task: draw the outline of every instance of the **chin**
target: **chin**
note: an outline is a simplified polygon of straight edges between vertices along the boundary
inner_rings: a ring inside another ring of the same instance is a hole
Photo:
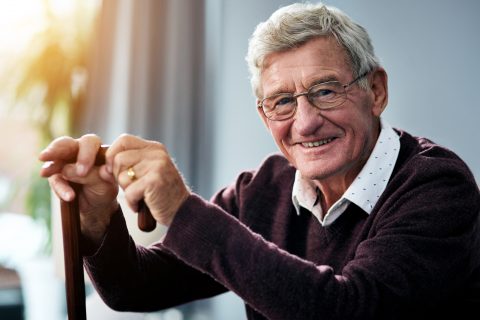
[[[329,173],[324,171],[325,170],[318,170],[318,168],[300,168],[297,170],[299,170],[303,178],[304,178],[312,180],[321,180],[331,175]]]
[[[304,178],[312,180],[321,180],[329,178],[341,171],[338,167],[332,166],[331,162],[327,163],[327,164],[322,161],[318,161],[311,163],[305,163],[296,167],[300,172]]]

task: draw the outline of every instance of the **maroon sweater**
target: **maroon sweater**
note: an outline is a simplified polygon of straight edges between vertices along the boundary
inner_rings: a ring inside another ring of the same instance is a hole
[[[465,164],[453,153],[425,139],[415,138],[401,131],[401,149],[394,171],[385,191],[369,216],[353,203],[331,226],[322,227],[311,213],[304,209],[298,216],[290,200],[295,170],[281,155],[270,156],[257,171],[242,173],[233,185],[221,191],[208,202],[195,195],[190,196],[178,212],[163,242],[147,248],[136,246],[129,237],[122,214],[115,215],[101,247],[92,255],[85,257],[85,264],[97,290],[108,305],[117,310],[153,311],[232,290],[245,301],[249,319],[453,319],[466,319],[467,312],[474,312],[474,320],[480,315],[480,195],[475,180]]]

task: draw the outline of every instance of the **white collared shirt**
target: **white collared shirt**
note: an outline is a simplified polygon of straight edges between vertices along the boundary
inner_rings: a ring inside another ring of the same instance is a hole
[[[380,197],[384,191],[392,173],[399,153],[400,147],[399,136],[385,120],[380,119],[381,125],[381,131],[373,150],[366,163],[360,172],[339,200],[328,210],[323,219],[323,214],[321,205],[316,205],[317,197],[317,189],[312,180],[303,178],[297,169],[292,192],[292,201],[298,215],[300,213],[300,206],[310,211],[324,227],[333,223],[346,209],[351,202],[363,209],[369,215]]]

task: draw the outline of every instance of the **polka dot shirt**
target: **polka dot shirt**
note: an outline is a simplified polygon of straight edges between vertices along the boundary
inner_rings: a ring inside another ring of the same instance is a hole
[[[298,214],[300,214],[300,207],[303,207],[311,212],[319,221],[323,226],[327,226],[333,223],[346,209],[351,201],[363,209],[369,215],[385,189],[393,170],[399,153],[400,147],[399,137],[393,129],[385,120],[381,119],[381,131],[376,144],[369,158],[363,168],[343,195],[328,211],[322,220],[323,214],[321,206],[317,204],[318,195],[316,187],[311,180],[303,178],[297,169],[292,192],[292,200]]]

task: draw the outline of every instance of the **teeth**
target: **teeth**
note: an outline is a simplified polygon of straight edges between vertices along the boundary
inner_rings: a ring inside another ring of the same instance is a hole
[[[328,138],[330,139],[319,140],[321,141],[310,142],[302,143],[303,146],[307,148],[311,148],[320,146],[328,143],[332,141],[334,139],[332,138]]]

